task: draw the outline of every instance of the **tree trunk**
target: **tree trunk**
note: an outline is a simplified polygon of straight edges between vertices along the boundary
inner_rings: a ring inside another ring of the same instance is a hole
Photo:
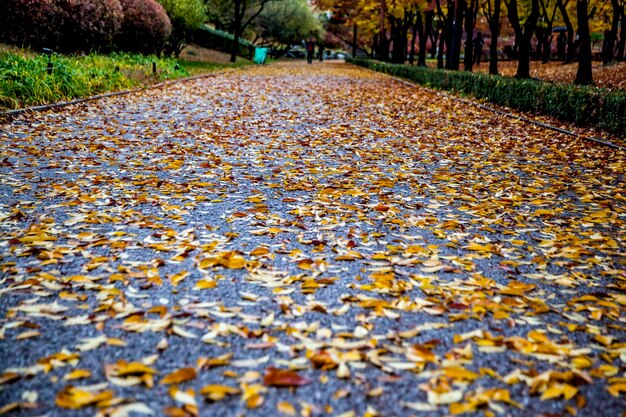
[[[567,29],[567,50],[565,63],[570,63],[573,61],[575,53],[574,48],[574,32],[573,25],[569,17],[566,7],[569,1],[570,0],[557,0],[557,4],[564,22]]]
[[[546,30],[546,34],[543,40],[543,46],[542,63],[547,63],[550,61],[552,50],[552,43],[553,39],[552,32],[552,24],[550,21]]]
[[[463,29],[463,20],[466,7],[466,0],[457,0],[457,6],[455,10],[452,31],[451,47],[449,53],[450,57],[449,62],[449,69],[454,70],[459,70],[460,64],[460,57]]]
[[[443,30],[442,28],[442,32],[440,35],[439,42],[439,46],[437,54],[437,68],[442,70],[445,66],[444,59],[444,49],[446,45],[446,32],[445,27]]]
[[[577,10],[578,30],[580,45],[580,56],[577,74],[575,81],[576,84],[589,85],[593,84],[592,69],[592,57],[590,33],[588,10],[589,0],[577,0]]]
[[[378,59],[382,61],[387,62],[389,61],[389,53],[390,43],[388,38],[387,37],[386,33],[380,33],[379,36],[379,50],[378,54],[379,58]]]
[[[418,27],[422,25],[422,19],[421,12],[417,11],[415,19],[411,27],[412,31],[411,46],[409,60],[410,65],[414,65],[415,52],[417,33],[418,35]],[[421,34],[420,37],[421,39]]]
[[[429,37],[431,41],[431,48],[430,55],[431,59],[435,59],[437,54],[437,46],[440,34],[441,26],[438,21],[435,27],[434,16],[434,12],[429,12],[431,13],[430,22],[431,27],[429,32]]]
[[[493,13],[490,19],[489,25],[491,37],[490,50],[490,56],[489,73],[493,75],[498,75],[498,41],[500,30],[500,24],[501,4],[502,0],[495,0],[494,8]]]
[[[397,64],[404,64],[406,57],[406,49],[407,35],[408,29],[405,24],[405,19],[393,18],[392,19],[390,15],[390,22],[391,40],[393,44],[392,54],[391,58],[391,62]]]
[[[242,15],[241,16],[242,1],[246,0],[234,0],[234,6],[235,10],[234,17],[234,37],[233,41],[231,45],[231,49],[230,62],[232,63],[236,62],[237,54],[238,56],[239,39],[241,31]]]
[[[519,19],[517,0],[510,0],[507,4],[509,20],[515,32],[515,36],[518,47],[518,67],[516,77],[521,78],[530,78],[530,59],[531,47],[530,42],[535,31],[536,24],[539,16],[539,5],[538,0],[532,0],[531,7],[531,12],[524,23],[523,28]]]
[[[605,38],[605,48],[603,56],[603,63],[607,64],[612,61],[614,57],[615,43],[617,36],[620,20],[620,7],[619,0],[611,0],[612,8],[612,20],[611,29],[607,31],[607,35]],[[622,31],[626,30],[626,28],[623,28]]]
[[[352,57],[355,58],[356,58],[357,50],[357,25],[358,24],[354,23],[353,27],[353,31],[352,50]]]
[[[618,44],[616,58],[619,61],[624,61],[625,56],[626,42],[626,16],[624,8],[624,4],[620,7],[621,17],[621,23],[620,38]]]
[[[473,68],[474,58],[474,53],[473,34],[476,23],[476,21],[478,10],[478,0],[470,0],[470,4],[469,7],[466,7],[465,27],[466,37],[465,49],[464,66],[465,71],[471,72]]]
[[[427,12],[424,14],[425,22],[425,26],[419,33],[419,45],[418,66],[427,67],[426,62],[427,44],[429,35],[432,30],[433,12]],[[421,14],[419,11],[417,19],[421,20]]]

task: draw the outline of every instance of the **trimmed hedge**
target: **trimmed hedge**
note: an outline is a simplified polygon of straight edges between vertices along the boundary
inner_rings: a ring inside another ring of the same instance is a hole
[[[162,6],[154,0],[121,0],[124,17],[122,25],[116,36],[115,41],[116,46],[125,51],[147,54],[153,53],[160,54],[165,46],[166,41],[171,33],[172,27],[169,17]]]
[[[626,131],[626,92],[584,86],[580,86],[534,80],[526,80],[460,71],[452,71],[385,63],[371,60],[346,58],[347,62],[399,77],[406,78],[429,87],[468,94],[480,99],[522,111],[549,115],[565,122],[571,122],[582,127],[596,127],[619,136],[624,136]]]
[[[196,30],[193,35],[193,42],[205,48],[214,49],[227,53],[231,53],[231,46],[234,40],[234,36],[228,33],[213,29],[204,26]],[[238,56],[251,59],[254,54],[255,48],[252,43],[240,38],[239,41]]]

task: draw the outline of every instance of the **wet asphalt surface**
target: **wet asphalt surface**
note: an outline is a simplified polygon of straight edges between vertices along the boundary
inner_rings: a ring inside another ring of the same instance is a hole
[[[449,403],[474,404],[476,415],[535,416],[623,416],[626,361],[625,154],[486,112],[425,89],[408,87],[385,76],[339,63],[306,65],[297,63],[248,68],[131,95],[100,100],[49,112],[23,115],[0,127],[0,402],[10,416],[63,416],[118,415],[125,405],[141,403],[158,415],[240,416],[318,415],[445,416],[456,411]],[[57,404],[69,385],[108,398],[74,409]],[[276,387],[264,381],[270,367],[294,370],[304,386]],[[154,386],[145,382],[146,373],[111,376],[111,365],[138,361],[155,370]],[[226,385],[242,391],[217,401],[206,400],[200,390],[210,384]],[[163,377],[183,367],[196,368],[196,377],[178,384],[160,384]],[[566,385],[576,392],[541,400],[547,389]],[[207,359],[229,356],[220,365],[206,366]],[[77,369],[89,371],[76,380],[67,375]],[[510,401],[497,397],[493,388],[509,393]],[[83,345],[96,337],[105,338],[96,347]],[[445,393],[459,396],[446,401]],[[194,390],[177,396],[176,390]]]

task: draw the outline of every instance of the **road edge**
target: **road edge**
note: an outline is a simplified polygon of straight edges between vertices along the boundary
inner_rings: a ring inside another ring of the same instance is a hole
[[[53,103],[5,111],[0,112],[0,124],[5,118],[10,123],[14,117],[26,113],[42,112],[48,110],[59,109],[73,105],[89,102],[111,97],[126,95],[166,87],[174,84],[201,79],[214,77],[225,73],[243,69],[244,67],[238,68],[227,68],[221,69],[208,73],[182,78],[166,80],[161,82],[142,87],[126,90],[117,91],[105,93],[73,100]]]

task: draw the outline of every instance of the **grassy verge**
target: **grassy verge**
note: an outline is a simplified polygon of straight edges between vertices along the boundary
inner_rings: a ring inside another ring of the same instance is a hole
[[[168,79],[176,79],[209,72],[219,69],[233,66],[233,64],[221,64],[206,62],[193,62],[171,58],[159,58],[155,56],[144,56],[136,54],[118,53],[107,55],[92,54],[83,56],[67,56],[54,54],[49,57],[24,50],[0,50],[0,111],[81,98],[103,93],[147,86]],[[47,70],[49,60],[53,67],[50,74]],[[156,64],[156,72],[153,72],[153,63]],[[239,63],[234,65],[239,66],[244,65]]]
[[[369,60],[359,60],[347,59],[352,63],[396,76],[403,77],[433,88],[452,91],[525,112],[548,115],[564,122],[573,123],[578,126],[599,128],[618,137],[623,137],[626,130],[626,92],[560,83],[552,83],[535,80],[527,80],[461,71],[449,71],[390,64]]]

